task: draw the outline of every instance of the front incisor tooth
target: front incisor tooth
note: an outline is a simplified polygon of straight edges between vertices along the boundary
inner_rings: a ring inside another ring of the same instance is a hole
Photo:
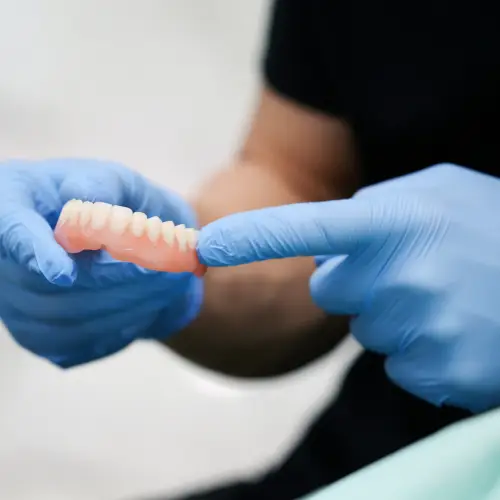
[[[153,243],[157,242],[160,236],[162,228],[162,222],[160,218],[155,216],[147,220],[146,225],[146,230],[148,237]]]
[[[81,208],[79,222],[80,227],[84,228],[90,221],[92,216],[93,208],[93,203],[89,201],[85,201],[82,206]]]
[[[138,238],[142,236],[146,229],[147,215],[141,212],[134,212],[131,219],[130,228],[133,235]]]
[[[192,228],[186,228],[185,233],[187,240],[188,247],[193,250],[196,249],[198,234],[197,230],[196,230]]]
[[[162,227],[162,235],[164,240],[167,244],[171,246],[174,244],[175,238],[175,226],[173,222],[171,221],[166,221],[168,222],[163,222]]]
[[[187,238],[185,232],[186,232],[186,228],[184,224],[181,224],[175,227],[175,235],[178,243],[179,249],[180,251],[185,252],[187,249]]]
[[[94,202],[91,220],[91,228],[94,230],[100,230],[105,227],[112,208],[112,205],[102,202]]]
[[[61,213],[60,218],[60,224],[69,223],[70,225],[74,225],[78,223],[80,213],[83,202],[80,200],[73,199],[66,203]]]
[[[130,222],[132,215],[132,210],[126,207],[113,205],[111,211],[109,224],[109,228],[112,233],[116,235],[120,235],[124,233],[128,226]]]

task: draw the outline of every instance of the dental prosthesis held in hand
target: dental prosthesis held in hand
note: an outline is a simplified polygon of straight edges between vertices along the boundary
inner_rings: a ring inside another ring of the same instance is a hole
[[[69,253],[77,253],[87,250],[97,250],[104,249],[116,260],[133,263],[149,269],[174,273],[189,272],[201,278],[208,268],[201,264],[197,255],[196,248],[198,231],[192,228],[186,228],[183,224],[175,226],[171,221],[163,222],[157,217],[148,218],[143,212],[133,212],[129,208],[101,202],[92,202],[73,199],[66,203],[61,212],[55,231],[55,240]]]

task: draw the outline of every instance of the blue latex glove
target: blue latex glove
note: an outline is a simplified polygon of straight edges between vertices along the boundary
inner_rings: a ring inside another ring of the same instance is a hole
[[[166,337],[188,324],[201,308],[202,282],[190,274],[172,274],[149,271],[132,264],[114,261],[106,252],[86,252],[71,257],[55,242],[52,231],[64,203],[73,198],[124,205],[147,214],[191,226],[195,224],[194,216],[188,205],[177,196],[153,185],[141,176],[120,165],[90,160],[53,160],[38,162],[10,162],[0,165],[0,317],[17,342],[30,351],[62,367],[68,367],[87,362],[116,352],[138,338]]]
[[[211,266],[237,265],[260,260],[299,256],[336,255],[331,259],[320,259],[323,263],[310,278],[311,297],[328,313],[352,316],[351,332],[365,348],[387,355],[386,371],[393,381],[410,392],[437,405],[449,404],[477,411],[500,405],[500,179],[451,165],[439,165],[423,171],[364,189],[351,200],[291,205],[233,215],[210,224],[202,230],[199,242],[199,253],[202,261]]]

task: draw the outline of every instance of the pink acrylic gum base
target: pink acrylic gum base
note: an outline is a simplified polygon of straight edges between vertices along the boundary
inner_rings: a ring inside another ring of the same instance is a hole
[[[113,234],[108,226],[98,230],[91,229],[88,224],[83,228],[78,224],[59,221],[55,229],[55,240],[69,253],[77,253],[87,250],[97,250],[104,249],[116,260],[133,263],[145,268],[153,270],[173,273],[190,272],[201,278],[206,272],[208,268],[200,263],[195,249],[191,248],[182,251],[176,239],[172,245],[166,242],[161,235],[157,242],[152,242],[146,234],[139,237],[134,236],[127,228],[123,234]]]

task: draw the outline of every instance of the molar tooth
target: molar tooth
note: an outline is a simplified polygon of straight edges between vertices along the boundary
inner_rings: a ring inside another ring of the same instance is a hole
[[[126,207],[114,205],[111,209],[111,214],[109,223],[109,227],[110,231],[116,235],[120,235],[124,233],[131,219],[132,215],[132,210]]]
[[[100,230],[105,227],[112,208],[112,205],[102,202],[96,202],[93,204],[93,208],[91,220],[91,228],[94,230]]]
[[[187,238],[185,232],[186,232],[186,228],[184,224],[181,224],[175,227],[175,234],[178,244],[179,250],[184,253],[187,249]]]
[[[141,237],[144,233],[146,229],[147,221],[147,217],[145,213],[139,212],[134,212],[131,220],[130,227],[132,234],[136,237]]]
[[[74,225],[78,223],[79,216],[83,201],[74,199],[67,202],[63,208],[61,213],[60,220],[61,224],[65,223],[69,223],[70,225]]]
[[[188,228],[185,230],[185,234],[187,239],[187,244],[189,248],[194,250],[196,247],[198,236],[198,231],[193,228]]]
[[[174,244],[175,238],[175,227],[173,222],[171,221],[166,221],[168,222],[163,222],[162,227],[162,235],[164,240],[167,244],[171,246]]]
[[[80,227],[84,228],[90,221],[92,216],[93,208],[93,203],[89,201],[85,201],[82,205],[80,213],[79,223]]]
[[[160,236],[162,227],[162,222],[157,215],[147,220],[146,225],[146,231],[149,238],[153,243],[157,242]]]

